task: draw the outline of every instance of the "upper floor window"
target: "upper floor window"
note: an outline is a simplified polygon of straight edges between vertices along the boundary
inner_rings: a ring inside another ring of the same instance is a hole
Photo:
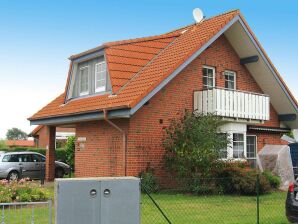
[[[231,71],[225,71],[224,73],[225,83],[225,87],[226,89],[230,89],[235,90],[236,88],[236,73]]]
[[[101,62],[96,64],[95,65],[95,92],[101,92],[106,90],[106,64],[105,62]]]
[[[215,68],[211,67],[204,66],[203,69],[203,88],[206,89],[215,87]]]
[[[79,73],[79,78],[80,82],[79,87],[79,92],[80,96],[81,96],[89,94],[89,66],[84,66],[86,67],[81,67]]]

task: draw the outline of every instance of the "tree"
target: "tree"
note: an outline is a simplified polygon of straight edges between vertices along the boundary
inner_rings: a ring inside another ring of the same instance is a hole
[[[196,114],[196,115],[186,112],[179,120],[173,120],[168,128],[166,128],[166,134],[163,140],[163,145],[166,151],[165,158],[167,168],[176,173],[183,178],[206,178],[212,176],[212,170],[217,169],[222,165],[220,158],[220,150],[226,148],[229,142],[228,138],[224,135],[218,133],[219,127],[225,123],[222,120],[212,114]]]
[[[8,130],[6,134],[6,138],[9,140],[27,140],[28,136],[25,132],[17,128],[12,128]]]
[[[66,160],[67,164],[71,166],[73,169],[74,167],[74,163],[75,147],[75,136],[70,136],[72,137],[68,137],[65,147],[66,153]]]

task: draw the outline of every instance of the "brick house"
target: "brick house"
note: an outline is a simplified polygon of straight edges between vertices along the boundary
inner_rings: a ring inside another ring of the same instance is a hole
[[[160,146],[165,127],[169,125],[171,119],[180,117],[186,111],[213,112],[229,122],[221,128],[221,132],[230,133],[233,143],[226,151],[227,158],[255,159],[257,152],[266,144],[286,144],[280,137],[284,133],[298,127],[297,115],[298,111],[297,102],[276,70],[239,11],[234,10],[161,35],[106,43],[98,47],[70,57],[70,67],[65,89],[63,93],[31,117],[29,119],[32,124],[46,125],[48,134],[47,167],[46,176],[49,181],[55,176],[53,170],[55,129],[64,126],[76,128],[76,137],[75,168],[77,177],[92,176],[110,176],[137,175],[149,166],[154,169],[155,175],[162,177],[166,175],[163,164],[164,149]]]
[[[34,141],[35,147],[40,148],[47,148],[47,140],[48,136],[47,127],[43,125],[38,125],[37,127],[33,129],[29,135],[29,136],[34,138]],[[55,139],[56,137],[56,147],[60,147],[64,146],[66,141],[67,141],[67,138],[71,136],[75,136],[75,128],[61,127],[57,127],[56,130]]]

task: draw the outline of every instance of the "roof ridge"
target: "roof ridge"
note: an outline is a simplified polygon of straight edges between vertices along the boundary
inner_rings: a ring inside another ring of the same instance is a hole
[[[172,37],[176,37],[180,35],[176,34],[169,34],[165,33],[165,34],[156,35],[152,36],[143,37],[128,39],[116,41],[108,42],[104,43],[103,46],[107,47],[111,47],[121,45],[135,43],[150,41],[158,40],[163,39],[167,39]]]

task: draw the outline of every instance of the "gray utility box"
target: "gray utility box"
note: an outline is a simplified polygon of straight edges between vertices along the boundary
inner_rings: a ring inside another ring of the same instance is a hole
[[[62,179],[55,179],[55,199],[56,224],[140,224],[140,182],[139,178],[131,177],[121,177],[117,178],[84,178]]]

